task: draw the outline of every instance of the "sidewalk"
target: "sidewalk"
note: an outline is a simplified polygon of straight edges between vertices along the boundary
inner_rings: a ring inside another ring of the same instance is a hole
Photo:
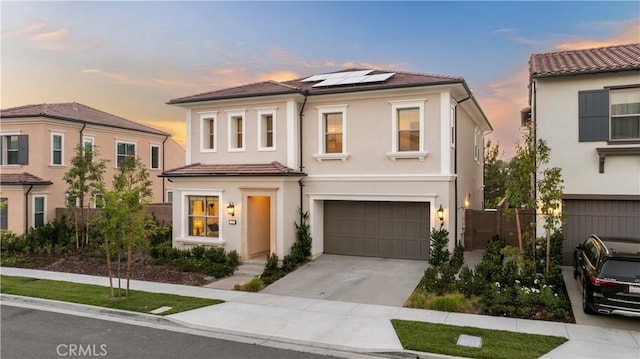
[[[528,333],[561,336],[570,340],[543,357],[548,358],[640,358],[640,331],[609,329],[592,326],[443,312],[397,307],[311,299],[256,293],[251,293],[141,281],[134,281],[130,283],[132,289],[144,291],[166,293],[225,300],[222,304],[202,308],[163,317],[189,327],[225,334],[232,334],[321,348],[363,353],[402,353],[403,349],[390,322],[391,318]],[[108,282],[106,278],[85,275],[3,267],[0,272],[4,275],[40,278],[106,286]]]

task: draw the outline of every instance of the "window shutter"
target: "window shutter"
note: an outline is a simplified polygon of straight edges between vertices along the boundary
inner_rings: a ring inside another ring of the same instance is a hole
[[[600,90],[579,91],[579,142],[600,141],[605,141],[609,140],[609,89],[602,89]]]
[[[28,165],[29,155],[29,150],[28,135],[19,135],[18,138],[18,164],[21,165]]]

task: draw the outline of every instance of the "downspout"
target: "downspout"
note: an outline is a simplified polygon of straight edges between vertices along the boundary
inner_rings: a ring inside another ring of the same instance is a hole
[[[83,122],[83,125],[79,133],[80,137],[80,142],[79,142],[82,146],[83,144],[83,132],[85,129],[87,124],[85,123],[87,122]]]
[[[164,173],[165,169],[165,159],[166,155],[165,148],[165,142],[168,140],[169,136],[165,136],[165,138],[162,143],[162,170]],[[162,177],[162,201],[160,202],[164,203],[166,198],[165,195],[166,190],[165,187],[165,177]]]
[[[301,93],[304,95],[304,100],[301,108],[299,114],[299,170],[302,174],[304,170],[303,157],[303,125],[304,111],[308,97],[308,91],[306,90]],[[300,220],[299,224],[302,226],[304,217],[303,214],[303,189],[304,185],[301,177],[298,182],[299,186],[299,196]]]
[[[32,183],[27,191],[26,190],[25,197],[25,231],[23,232],[27,233],[28,229],[28,198],[29,194],[33,188],[34,186]]]
[[[454,201],[456,208],[456,223],[457,221],[457,209],[459,197],[458,194],[458,184],[457,167],[458,163],[457,159],[458,151],[458,140],[457,136],[458,132],[458,126],[457,122],[458,118],[457,114],[458,112],[458,107],[461,103],[471,99],[473,95],[469,94],[467,97],[457,102],[457,104],[454,113],[454,135],[455,139],[454,156],[454,176],[455,174],[454,183]],[[458,227],[457,222],[454,228],[454,238],[456,238],[456,244],[461,244],[458,235]],[[464,204],[463,206],[463,212],[464,210]]]

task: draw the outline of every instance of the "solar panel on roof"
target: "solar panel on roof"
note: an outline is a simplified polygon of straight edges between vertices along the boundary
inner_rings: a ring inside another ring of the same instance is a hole
[[[302,80],[302,82],[312,82],[321,81],[311,87],[326,87],[340,85],[363,83],[384,82],[396,73],[385,73],[372,75],[368,75],[374,70],[359,70],[357,71],[351,71],[327,74],[315,75]]]
[[[363,76],[368,74],[374,70],[359,70],[357,71],[350,71],[334,73],[314,75],[305,79],[301,80],[301,82],[310,82],[321,81],[329,79],[342,78],[358,76]]]

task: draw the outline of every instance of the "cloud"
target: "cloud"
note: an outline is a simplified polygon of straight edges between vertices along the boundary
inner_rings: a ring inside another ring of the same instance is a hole
[[[614,23],[610,22],[602,23],[594,23],[592,26],[602,28],[611,28],[615,33],[612,37],[601,39],[595,39],[580,37],[571,37],[555,45],[555,50],[574,50],[608,46],[615,45],[636,43],[640,42],[640,24],[636,20],[629,21]]]
[[[537,40],[526,38],[518,34],[518,32],[516,29],[508,28],[500,28],[502,29],[497,29],[492,32],[494,34],[503,34],[513,41],[519,43],[529,45],[538,45],[542,43]]]
[[[56,29],[48,30],[48,23],[41,21],[37,21],[21,26],[17,27],[2,33],[2,37],[6,39],[14,39],[21,40],[30,46],[46,50],[72,52],[83,52],[92,50],[97,48],[101,45],[103,41],[99,39],[75,40],[71,29],[67,27],[61,27]]]

